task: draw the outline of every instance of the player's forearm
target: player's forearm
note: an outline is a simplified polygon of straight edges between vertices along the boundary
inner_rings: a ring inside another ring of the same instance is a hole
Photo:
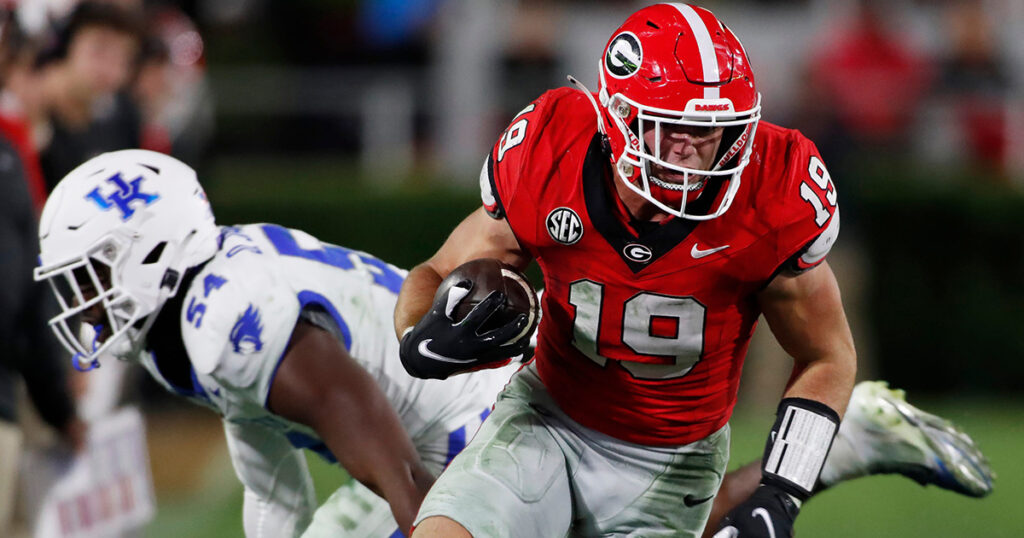
[[[398,297],[394,315],[394,321],[396,336],[400,339],[407,328],[414,326],[431,307],[434,295],[443,278],[429,263],[424,263],[417,266],[410,271],[403,284]]]
[[[794,370],[784,396],[803,398],[821,402],[842,415],[853,387],[856,368],[856,353],[852,336],[845,314],[838,285],[827,262],[798,276],[779,275],[758,297],[763,313],[779,343],[794,359]]]
[[[719,529],[715,537],[764,536],[766,529],[771,536],[792,536],[793,523],[800,510],[801,503],[810,497],[838,428],[841,414],[845,411],[854,377],[855,357],[850,344],[848,353],[806,353],[810,350],[845,349],[842,337],[816,340],[817,346],[796,346],[794,375],[776,414],[776,420],[768,436],[763,459],[758,465],[761,476],[759,484],[744,501],[733,507],[715,527]],[[750,486],[748,480],[734,485],[739,492]]]
[[[784,395],[785,398],[804,398],[821,402],[834,410],[842,417],[848,401],[849,392],[848,383],[852,384],[855,371],[855,357],[851,342],[848,353],[838,355],[834,360],[825,359],[807,364],[797,362],[792,380]],[[758,460],[727,474],[713,503],[712,510],[703,537],[710,538],[720,526],[721,519],[753,494],[759,486],[762,475],[762,461]],[[836,399],[841,398],[844,393],[847,399],[839,403]]]
[[[422,500],[436,479],[422,463],[411,442],[386,431],[363,435],[361,439],[341,446],[336,442],[327,444],[334,454],[339,455],[339,464],[357,481],[388,502],[393,516],[404,532],[409,531]],[[363,427],[364,432],[372,432],[372,420],[368,420]],[[382,430],[394,430],[385,426]]]
[[[393,515],[401,530],[406,534],[410,530],[423,499],[434,481],[434,477],[419,464],[406,467],[398,467],[403,472],[402,476],[396,476],[382,482],[382,490],[379,494],[388,500]]]
[[[350,386],[343,394],[333,393],[325,398],[321,414],[314,423],[320,426],[317,431],[339,463],[356,480],[387,501],[396,520],[407,531],[423,499],[433,482],[434,477],[421,461],[416,448],[391,405],[378,390],[369,391]],[[347,414],[344,419],[337,417]]]
[[[785,398],[803,398],[820,402],[828,406],[842,416],[849,401],[856,374],[856,356],[851,343],[848,350],[843,350],[808,363],[797,363],[794,367],[793,375],[784,395]]]
[[[345,458],[346,461],[339,461],[351,477],[388,502],[392,514],[402,531],[407,533],[411,527],[422,500],[436,479],[422,464],[415,452],[394,451],[392,447],[380,445],[370,447],[373,452],[364,454],[359,458]]]

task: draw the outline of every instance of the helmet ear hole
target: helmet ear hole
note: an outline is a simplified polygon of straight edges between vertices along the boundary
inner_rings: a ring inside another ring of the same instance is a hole
[[[146,265],[153,264],[158,262],[166,246],[166,242],[162,241],[155,246],[147,255],[141,263],[142,265]]]

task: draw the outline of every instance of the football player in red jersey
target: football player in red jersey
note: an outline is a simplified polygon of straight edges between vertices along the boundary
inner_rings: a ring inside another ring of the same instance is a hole
[[[760,314],[796,363],[767,442],[759,487],[724,519],[739,536],[788,536],[801,502],[811,494],[853,388],[856,358],[835,278],[824,260],[839,231],[835,187],[814,145],[797,132],[760,121],[760,99],[743,45],[721,21],[704,8],[681,4],[657,4],[632,14],[610,39],[601,58],[598,96],[581,87],[550,90],[524,109],[498,139],[481,172],[483,207],[467,217],[432,258],[413,270],[403,285],[395,316],[403,363],[414,376],[440,378],[522,354],[522,342],[505,345],[495,334],[518,334],[508,326],[482,335],[476,323],[453,323],[446,315],[459,285],[431,305],[439,283],[453,269],[470,258],[493,257],[520,268],[536,259],[544,275],[545,290],[536,359],[514,377],[481,430],[436,483],[419,511],[416,536],[700,535],[725,472],[729,439],[728,423],[736,398],[743,358]],[[476,308],[497,308],[500,296]]]

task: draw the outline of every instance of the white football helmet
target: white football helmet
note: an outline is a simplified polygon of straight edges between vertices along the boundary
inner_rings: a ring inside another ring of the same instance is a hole
[[[71,171],[53,190],[43,209],[40,225],[40,266],[34,271],[36,281],[49,281],[63,311],[49,322],[61,343],[74,355],[73,364],[81,370],[97,366],[97,357],[108,352],[122,359],[137,356],[144,343],[144,337],[165,301],[176,293],[186,269],[206,261],[216,253],[219,233],[210,205],[193,169],[170,156],[145,150],[124,150],[99,155]]]

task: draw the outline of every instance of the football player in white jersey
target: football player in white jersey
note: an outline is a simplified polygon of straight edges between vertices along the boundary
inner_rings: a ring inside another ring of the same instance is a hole
[[[140,362],[163,387],[222,414],[233,465],[245,488],[243,523],[248,537],[315,536],[390,537],[407,530],[429,485],[478,428],[516,365],[457,376],[445,381],[415,379],[404,373],[391,323],[397,294],[406,272],[364,253],[326,244],[305,233],[270,224],[218,227],[193,169],[166,155],[140,150],[125,150],[97,156],[68,174],[54,190],[44,209],[40,229],[41,255],[35,278],[51,282],[64,311],[50,322],[78,369],[92,369],[103,355]],[[982,495],[991,490],[990,470],[970,438],[944,421],[905,404],[900,393],[875,383],[858,386],[821,480],[826,485],[875,472],[897,472],[969,495]],[[309,449],[345,467],[356,480],[341,486],[319,510],[301,448]],[[757,487],[757,475],[741,471],[727,475],[712,514],[723,514]]]
[[[420,502],[435,477],[478,427],[511,372],[496,370],[446,382],[418,380],[407,375],[400,364],[390,316],[405,272],[364,253],[322,243],[305,233],[269,224],[218,227],[193,169],[168,156],[141,150],[126,150],[101,155],[82,164],[61,181],[45,206],[40,227],[41,256],[35,278],[52,282],[64,312],[50,322],[80,369],[92,369],[105,354],[140,362],[154,378],[171,391],[222,414],[233,464],[245,487],[244,522],[246,536],[289,537],[309,527],[315,508],[314,490],[300,448],[311,449],[340,464],[358,481],[342,487],[318,514],[310,534],[341,536],[390,536],[398,528],[408,530]],[[369,490],[389,501],[379,503]]]

